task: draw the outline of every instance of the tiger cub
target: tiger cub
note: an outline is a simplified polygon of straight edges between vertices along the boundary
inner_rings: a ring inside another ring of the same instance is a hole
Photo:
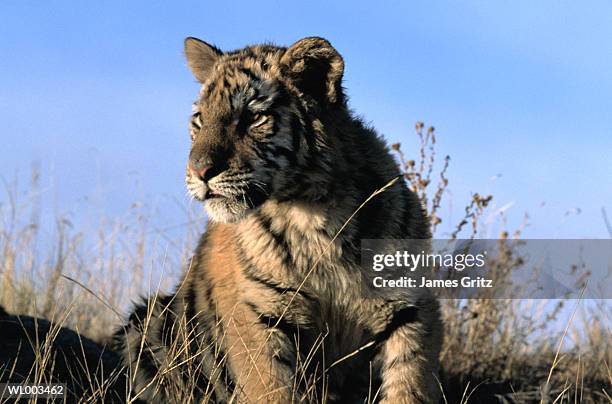
[[[342,84],[344,60],[326,39],[308,36],[287,48],[263,44],[226,53],[196,38],[186,38],[185,53],[189,67],[202,86],[190,121],[191,145],[186,172],[188,193],[204,203],[210,222],[174,294],[153,296],[135,309],[124,330],[116,335],[133,383],[132,396],[152,402],[334,402],[437,403],[440,391],[436,379],[442,331],[437,300],[425,289],[398,298],[370,288],[360,264],[361,239],[430,239],[429,222],[417,196],[400,180],[369,201],[351,218],[362,202],[401,173],[383,140],[349,110]]]

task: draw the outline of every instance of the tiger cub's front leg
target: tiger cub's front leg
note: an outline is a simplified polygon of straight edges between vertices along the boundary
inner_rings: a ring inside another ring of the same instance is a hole
[[[239,403],[247,402],[290,403],[300,401],[294,386],[294,374],[296,366],[296,353],[295,346],[288,335],[274,327],[275,323],[274,319],[260,313],[254,305],[242,304],[238,303],[228,318],[223,320],[225,331],[223,337],[227,350],[227,359],[232,371],[236,385],[235,397]]]
[[[438,381],[439,353],[442,342],[442,326],[439,314],[438,303],[434,300],[429,300],[426,305],[421,305],[405,307],[395,311],[382,334],[379,334],[380,341],[379,350],[375,358],[380,370],[381,382],[380,391],[381,403],[390,404],[438,403],[440,396],[440,389]]]

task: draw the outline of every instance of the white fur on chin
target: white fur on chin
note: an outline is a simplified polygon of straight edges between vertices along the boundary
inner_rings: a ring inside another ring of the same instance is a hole
[[[245,207],[244,205],[238,204],[232,206],[226,201],[222,201],[209,200],[205,202],[205,209],[208,215],[209,220],[213,222],[227,224],[235,223],[245,218],[250,210]]]

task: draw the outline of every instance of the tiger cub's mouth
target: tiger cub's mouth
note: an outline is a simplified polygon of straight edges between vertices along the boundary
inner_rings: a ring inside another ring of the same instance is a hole
[[[188,173],[186,181],[189,194],[195,199],[203,203],[210,219],[217,222],[229,223],[238,221],[250,212],[259,207],[270,196],[270,186],[266,183],[256,179],[252,173],[246,172],[222,172],[211,178],[204,180]]]
[[[217,198],[221,198],[225,196],[221,194],[214,191],[210,189],[208,189],[205,194],[204,199],[205,200],[206,200]]]

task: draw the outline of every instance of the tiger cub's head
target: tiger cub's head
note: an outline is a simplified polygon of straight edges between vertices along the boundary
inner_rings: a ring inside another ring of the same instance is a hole
[[[300,40],[288,48],[265,45],[252,46],[226,53],[196,38],[186,38],[185,51],[188,64],[196,78],[202,84],[198,100],[194,103],[190,129],[192,143],[187,168],[186,183],[191,196],[205,203],[210,220],[226,223],[237,221],[269,199],[303,199],[316,200],[326,196],[330,182],[330,168],[334,159],[331,140],[327,138],[327,127],[337,113],[345,110],[345,101],[341,85],[344,64],[342,58],[329,42],[321,38],[311,37]]]

